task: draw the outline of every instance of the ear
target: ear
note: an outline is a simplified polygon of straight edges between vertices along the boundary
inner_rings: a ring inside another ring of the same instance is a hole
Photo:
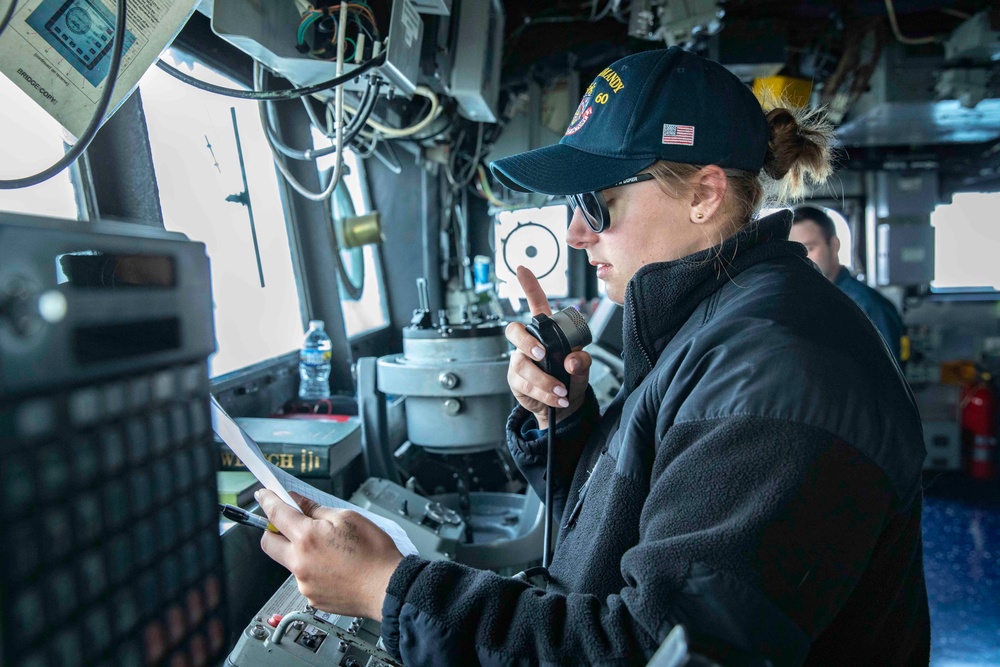
[[[703,168],[695,175],[693,183],[690,216],[691,221],[697,223],[708,221],[720,208],[724,200],[728,185],[728,180],[723,170],[716,165],[710,165]]]
[[[838,236],[832,236],[829,241],[829,245],[831,249],[834,256],[838,256],[841,248],[841,242]]]

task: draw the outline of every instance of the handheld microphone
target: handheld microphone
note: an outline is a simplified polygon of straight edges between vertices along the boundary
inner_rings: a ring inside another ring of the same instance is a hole
[[[533,317],[531,323],[526,325],[527,332],[537,339],[546,352],[543,360],[535,362],[543,371],[559,380],[566,388],[568,394],[570,387],[570,375],[565,369],[565,358],[575,347],[584,347],[592,342],[592,335],[583,317],[575,308],[570,307],[554,313],[551,317],[543,314]],[[551,559],[553,537],[552,532],[553,510],[552,486],[554,449],[554,434],[556,423],[556,408],[549,406],[548,411],[548,434],[545,491],[545,517],[543,543],[543,567],[548,567]]]

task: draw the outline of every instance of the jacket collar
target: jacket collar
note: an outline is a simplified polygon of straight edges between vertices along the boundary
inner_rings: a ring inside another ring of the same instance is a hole
[[[777,257],[806,257],[804,246],[787,241],[792,219],[791,211],[783,210],[756,221],[717,246],[674,261],[651,264],[642,267],[629,282],[626,290],[623,321],[625,387],[627,392],[633,391],[652,369],[661,352],[701,302],[743,270],[760,262]]]
[[[841,265],[836,276],[833,281],[837,286],[842,286],[845,282],[850,280],[854,280],[853,276],[845,266]]]

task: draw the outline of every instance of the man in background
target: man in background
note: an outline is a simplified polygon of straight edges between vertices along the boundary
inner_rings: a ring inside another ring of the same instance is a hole
[[[851,298],[869,318],[881,334],[897,362],[900,358],[900,344],[903,328],[901,317],[893,304],[879,292],[853,277],[845,266],[840,264],[838,255],[841,245],[832,219],[821,209],[810,206],[800,206],[794,210],[793,224],[788,240],[800,242],[806,247],[809,259],[815,263],[824,275]]]

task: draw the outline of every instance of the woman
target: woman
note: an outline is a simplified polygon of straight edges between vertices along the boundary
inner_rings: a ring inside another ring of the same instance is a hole
[[[788,210],[756,221],[767,188],[788,194],[808,178],[821,181],[828,173],[829,128],[780,108],[765,113],[748,89],[723,67],[673,47],[629,56],[606,68],[590,86],[560,144],[496,161],[493,174],[510,188],[570,196],[576,207],[567,235],[568,243],[587,252],[611,298],[624,305],[624,389],[602,416],[587,381],[591,358],[582,350],[567,356],[568,388],[533,364],[545,353],[519,324],[510,324],[507,336],[515,347],[507,379],[520,405],[508,421],[508,443],[516,462],[537,491],[543,489],[548,406],[558,407],[554,487],[558,537],[546,590],[458,564],[400,557],[386,537],[355,515],[306,505],[306,516],[296,516],[265,493],[261,505],[285,536],[264,535],[263,549],[294,571],[304,594],[320,608],[381,618],[387,647],[408,665],[644,663],[675,624],[682,624],[710,646],[728,647],[782,664],[927,664],[929,627],[920,548],[920,472],[924,454],[919,419],[904,382],[868,320],[807,259],[803,246],[786,241],[791,220]],[[522,268],[517,272],[534,315],[549,310],[535,277]],[[357,553],[345,562],[335,548],[349,538]]]

